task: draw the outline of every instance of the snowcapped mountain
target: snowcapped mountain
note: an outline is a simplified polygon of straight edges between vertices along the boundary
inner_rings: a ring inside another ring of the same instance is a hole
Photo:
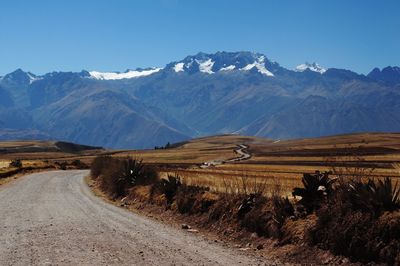
[[[243,134],[277,138],[294,138],[366,131],[400,131],[400,67],[375,68],[367,77],[348,70],[331,68],[325,69],[316,63],[299,65],[295,70],[289,70],[270,60],[263,54],[248,52],[218,52],[213,54],[199,53],[168,64],[162,68],[151,68],[112,72],[87,71],[75,72],[53,72],[38,76],[19,69],[0,78],[0,138],[19,138],[23,136],[35,136],[39,133],[50,138],[113,148],[147,148],[204,135],[239,132]]]
[[[302,71],[308,70],[322,74],[326,72],[326,69],[322,67],[318,64],[314,62],[315,63],[307,63],[306,61],[306,63],[298,65],[295,69],[295,71],[300,72],[304,72]]]
[[[174,62],[166,66],[165,70],[171,70],[177,73],[184,72],[191,74],[197,73],[214,74],[220,72],[224,73],[228,72],[237,71],[247,72],[252,70],[266,76],[272,77],[274,76],[273,71],[280,67],[278,64],[267,59],[266,56],[261,54],[248,52],[218,52],[214,54],[199,53],[193,56],[189,56],[182,60],[183,61]]]
[[[102,80],[114,80],[127,79],[143,77],[151,75],[160,71],[162,69],[160,68],[148,68],[150,69],[145,69],[127,70],[127,71],[123,73],[117,72],[106,72],[90,71],[89,73],[92,78]]]
[[[186,57],[181,61],[174,62],[169,64],[164,68],[154,68],[130,70],[122,73],[120,72],[110,72],[90,71],[89,74],[91,78],[99,80],[114,80],[129,79],[149,76],[162,71],[172,71],[176,73],[185,73],[192,74],[196,73],[213,74],[220,72],[225,73],[234,71],[249,72],[254,72],[265,76],[272,77],[274,76],[273,72],[281,68],[278,64],[267,59],[266,56],[258,53],[244,52],[218,52],[214,54],[199,53],[195,55]]]

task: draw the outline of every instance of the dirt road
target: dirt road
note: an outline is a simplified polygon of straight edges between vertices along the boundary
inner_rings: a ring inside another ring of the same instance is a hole
[[[53,172],[33,174],[22,178],[0,188],[0,265],[271,265],[276,263],[256,258],[236,249],[229,248],[220,244],[205,239],[198,235],[169,226],[135,214],[107,203],[92,194],[83,180],[88,171],[59,171]]]
[[[238,145],[238,149],[235,150],[236,153],[240,155],[240,157],[235,158],[225,161],[226,162],[233,162],[247,160],[251,158],[251,154],[247,152],[248,146],[243,144],[239,144],[241,145]]]
[[[239,144],[241,145],[237,145],[237,149],[234,150],[235,153],[241,156],[239,157],[238,157],[226,160],[217,160],[206,162],[203,163],[203,164],[199,167],[204,169],[213,166],[220,165],[225,163],[229,163],[241,161],[250,159],[251,158],[251,154],[247,152],[248,146],[243,144]]]

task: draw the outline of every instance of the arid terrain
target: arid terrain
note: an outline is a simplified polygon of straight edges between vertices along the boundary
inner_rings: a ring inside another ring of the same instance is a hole
[[[124,157],[129,156],[139,159],[143,159],[143,163],[155,165],[163,177],[170,173],[178,174],[189,183],[207,186],[220,191],[225,190],[243,177],[264,183],[289,195],[293,187],[301,185],[301,177],[303,173],[312,173],[317,170],[324,171],[334,170],[340,172],[368,175],[376,177],[393,177],[395,181],[400,178],[400,133],[363,133],[317,138],[293,140],[273,140],[261,138],[235,135],[223,135],[196,139],[186,142],[178,143],[167,149],[147,150],[108,150],[83,146],[71,147],[66,145],[58,147],[54,142],[0,142],[0,173],[6,171],[10,161],[14,159],[21,159],[25,165],[38,166],[65,162],[70,163],[77,159],[88,165],[96,155],[111,155],[117,157]],[[249,148],[243,149],[251,156],[243,160],[231,160],[243,156],[237,152],[241,145],[245,145]]]
[[[296,186],[301,185],[301,177],[303,173],[312,173],[316,171],[328,171],[333,170],[337,172],[360,174],[378,177],[393,177],[396,181],[400,176],[400,133],[365,133],[308,139],[290,140],[272,140],[261,138],[232,135],[225,135],[196,139],[182,144],[175,148],[158,150],[126,151],[117,152],[115,156],[131,156],[143,159],[145,163],[159,165],[162,173],[177,173],[189,183],[208,186],[220,190],[226,189],[226,183],[233,183],[243,177],[254,179],[258,182],[265,182],[271,186],[279,186],[282,191],[288,193]],[[230,159],[242,156],[236,152],[239,145],[248,145],[247,152],[252,156],[246,160],[229,162]],[[205,164],[213,164],[208,167],[201,167]]]
[[[293,189],[305,185],[301,182],[303,174],[318,171],[332,171],[332,175],[380,179],[391,177],[392,184],[400,180],[400,133],[366,133],[309,139],[289,140],[275,140],[235,135],[224,135],[200,138],[151,150],[111,150],[62,142],[32,141],[0,142],[0,174],[9,177],[1,179],[0,196],[4,209],[17,202],[16,207],[3,212],[3,227],[9,229],[4,232],[0,248],[3,254],[1,264],[28,263],[36,265],[45,263],[76,264],[128,264],[134,262],[138,265],[158,264],[166,262],[172,264],[234,264],[239,261],[245,265],[292,263],[311,264],[328,262],[337,265],[346,265],[351,262],[345,258],[334,256],[328,251],[315,247],[305,248],[304,244],[312,226],[316,230],[324,230],[319,213],[306,215],[285,209],[284,205],[273,205],[276,198],[278,203],[297,208],[299,202],[292,198]],[[178,176],[184,185],[177,189],[172,205],[168,204],[167,191],[161,192],[156,179],[149,185],[130,186],[119,196],[113,196],[112,190],[115,183],[94,177],[88,183],[94,192],[117,205],[163,221],[167,220],[170,225],[157,222],[109,205],[93,195],[84,181],[84,177],[89,175],[89,171],[60,171],[32,174],[7,184],[13,178],[35,171],[86,169],[90,166],[94,158],[108,158],[100,155],[111,156],[114,160],[100,166],[106,170],[116,169],[130,157],[156,170],[161,178],[171,183],[168,175]],[[255,199],[254,211],[241,218],[237,212],[254,190],[261,188],[264,195]],[[218,244],[185,230],[176,230],[185,221],[228,244]],[[284,211],[279,227],[275,227],[276,210]],[[395,213],[378,220],[384,224],[398,215]],[[51,245],[57,239],[63,239],[60,244]],[[356,260],[364,258],[350,253]],[[395,258],[392,254],[379,259]],[[138,241],[143,244],[139,249],[136,245]],[[21,162],[22,166],[15,166],[15,162]],[[284,200],[288,195],[291,204]],[[137,253],[132,258],[131,249]],[[372,223],[376,220],[364,220]],[[267,216],[272,211],[273,217]]]

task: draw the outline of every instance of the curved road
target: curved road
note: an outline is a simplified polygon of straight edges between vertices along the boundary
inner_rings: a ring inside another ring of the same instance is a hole
[[[248,146],[243,144],[239,144],[241,145],[238,145],[238,149],[235,150],[236,153],[240,155],[240,157],[235,158],[225,161],[226,162],[233,162],[247,160],[251,158],[251,154],[247,152]]]
[[[250,159],[251,158],[251,154],[247,152],[248,146],[243,144],[237,145],[237,147],[238,148],[233,151],[241,156],[239,157],[238,157],[226,160],[217,160],[206,162],[205,162],[199,167],[202,168],[208,168],[212,166],[220,165],[224,163],[228,163],[241,161]]]
[[[56,171],[52,172],[32,174],[19,179],[0,188],[0,265],[268,265],[273,263],[256,258],[205,239],[192,233],[173,228],[169,226],[138,215],[112,205],[93,195],[85,183],[84,177],[89,171]]]

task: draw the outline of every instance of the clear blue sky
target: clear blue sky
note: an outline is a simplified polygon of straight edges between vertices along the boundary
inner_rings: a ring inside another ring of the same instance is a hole
[[[400,65],[400,0],[340,0],[330,1],[318,0],[310,1],[224,0],[157,0],[107,0],[2,0],[0,7],[0,76],[19,68],[41,74],[51,71],[109,70],[123,71],[129,68],[157,66],[163,66],[167,63],[201,51],[207,52],[247,50],[264,53],[269,58],[286,67],[291,68],[306,61],[315,61],[326,67],[334,67],[351,69],[361,73],[368,73],[374,66]]]

